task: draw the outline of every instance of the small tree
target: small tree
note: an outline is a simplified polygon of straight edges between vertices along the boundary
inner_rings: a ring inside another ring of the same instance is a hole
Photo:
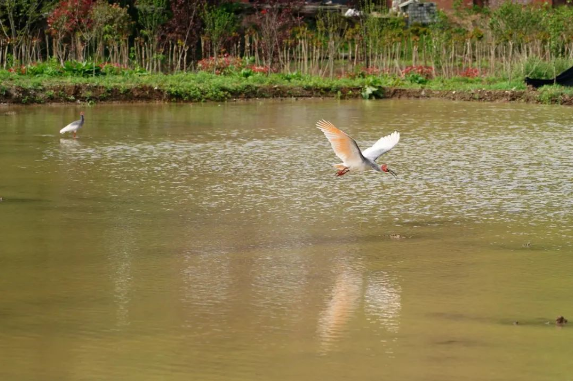
[[[206,3],[205,0],[172,0],[170,3],[173,17],[165,24],[165,33],[168,39],[175,42],[178,49],[175,53],[177,57],[173,60],[176,61],[175,67],[177,70],[183,68],[184,71],[187,67],[187,54],[189,49],[195,47],[199,40],[201,26],[201,17]]]
[[[329,59],[328,66],[330,77],[332,78],[334,74],[334,63],[335,57],[339,49],[348,28],[348,23],[339,12],[330,12],[326,11],[318,13],[317,22],[317,29],[322,38],[326,40],[327,44],[328,58]]]
[[[283,59],[280,53],[281,44],[291,35],[292,28],[300,24],[301,18],[297,16],[299,7],[302,5],[302,1],[280,0],[261,1],[256,4],[257,11],[252,20],[259,33],[261,40],[261,46],[266,67],[271,71],[274,58],[278,55],[279,62],[283,65]]]
[[[33,36],[38,30],[33,30],[41,17],[41,0],[0,0],[0,35],[4,35],[10,42],[12,49],[12,55],[15,60],[23,63],[28,62],[33,58],[31,54],[32,48]]]
[[[123,63],[125,66],[128,62],[128,48],[127,41],[131,28],[132,23],[128,13],[128,9],[121,7],[117,4],[110,4],[104,0],[98,0],[91,10],[90,17],[93,21],[93,29],[95,36],[97,48],[96,54],[101,60],[105,60],[105,49],[107,48],[110,60],[115,63]]]
[[[90,10],[94,3],[94,0],[61,0],[49,15],[48,20],[49,32],[55,37],[53,50],[63,65],[67,55],[73,58],[83,60],[85,56],[85,50],[88,42],[92,35],[90,33],[92,21],[89,17]],[[72,45],[66,55],[66,41]]]
[[[135,6],[138,12],[139,20],[142,27],[140,33],[143,40],[143,50],[140,55],[140,57],[147,70],[160,71],[162,56],[159,51],[158,44],[162,25],[167,21],[167,0],[137,0]]]
[[[204,23],[204,40],[208,41],[211,48],[211,52],[216,60],[219,52],[224,41],[234,33],[237,27],[237,20],[234,14],[228,11],[223,7],[205,5],[203,11],[202,16]]]

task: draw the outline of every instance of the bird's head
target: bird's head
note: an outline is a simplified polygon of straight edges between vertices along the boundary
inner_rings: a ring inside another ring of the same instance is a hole
[[[382,172],[390,173],[391,174],[395,177],[397,177],[397,174],[392,170],[388,168],[387,164],[382,164],[380,168]]]
[[[80,115],[83,116],[84,114],[83,110],[82,112],[81,110]]]

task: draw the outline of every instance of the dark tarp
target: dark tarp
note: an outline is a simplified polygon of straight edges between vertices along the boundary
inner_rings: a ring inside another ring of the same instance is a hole
[[[526,84],[532,86],[536,88],[546,85],[558,84],[564,86],[573,86],[573,66],[557,76],[553,79],[534,79],[527,77],[525,79]]]

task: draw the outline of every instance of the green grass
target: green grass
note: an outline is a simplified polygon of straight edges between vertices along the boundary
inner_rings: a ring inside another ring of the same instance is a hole
[[[89,77],[72,76],[58,77],[39,75],[35,76],[17,75],[0,69],[0,80],[3,84],[28,88],[39,88],[43,86],[50,86],[84,84],[115,87],[120,85],[135,86],[147,85],[164,89],[194,86],[206,86],[215,88],[228,89],[257,86],[287,86],[330,90],[345,87],[361,87],[370,83],[374,78],[380,85],[385,87],[451,89],[505,88],[510,89],[517,86],[525,88],[521,80],[508,83],[502,79],[488,78],[458,78],[448,79],[438,78],[429,80],[423,84],[414,83],[407,80],[391,76],[372,76],[352,78],[324,78],[316,76],[305,76],[301,75],[291,76],[287,74],[272,74],[268,76],[263,74],[255,74],[248,77],[244,77],[238,74],[222,75],[216,75],[204,72],[194,73],[139,75],[112,75]]]
[[[90,88],[82,90],[84,95],[89,95],[89,101],[93,101],[110,99],[112,90],[126,95],[136,88],[149,88],[163,92],[172,100],[199,101],[222,101],[238,97],[246,98],[297,95],[306,92],[316,96],[345,97],[344,91],[360,89],[360,91],[353,91],[352,96],[383,96],[383,92],[376,90],[390,87],[406,89],[421,89],[459,91],[490,90],[526,90],[522,77],[510,81],[505,78],[437,78],[425,80],[421,84],[419,79],[411,80],[394,76],[371,76],[351,78],[326,78],[293,74],[252,74],[245,76],[239,72],[226,75],[217,75],[205,72],[172,74],[152,74],[137,72],[91,76],[54,76],[42,74],[34,75],[23,75],[0,70],[0,90],[15,87],[44,94],[47,100],[54,98],[61,86],[81,85]],[[539,91],[539,101],[546,103],[558,103],[563,94],[569,96],[573,95],[573,89],[552,86],[543,88]],[[98,96],[92,92],[91,87],[101,87],[106,91]]]

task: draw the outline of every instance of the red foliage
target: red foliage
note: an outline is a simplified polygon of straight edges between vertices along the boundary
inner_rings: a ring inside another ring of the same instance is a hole
[[[427,79],[430,79],[434,77],[434,69],[435,68],[427,66],[420,65],[416,66],[410,66],[406,67],[402,73],[404,77],[409,75],[412,74],[417,74],[422,76]]]
[[[19,67],[12,67],[7,70],[11,73],[14,73],[22,75],[25,75],[27,71],[27,70],[26,66],[23,65]]]
[[[272,71],[269,69],[271,68],[260,66],[252,65],[247,67],[255,73],[260,73],[267,74]]]
[[[250,69],[254,73],[268,74],[273,70],[265,66],[249,65],[245,65],[245,62],[240,57],[236,57],[225,54],[224,56],[215,58],[216,57],[211,57],[198,61],[198,69],[202,71],[214,73],[218,75],[226,74],[233,69],[238,70],[243,68]]]
[[[459,75],[462,77],[469,78],[475,78],[480,76],[480,72],[479,69],[475,68],[466,68],[466,69],[462,71]]]
[[[239,57],[235,57],[225,54],[224,56],[215,58],[216,57],[211,57],[203,59],[198,62],[198,69],[202,71],[211,72],[217,74],[223,74],[227,72],[232,68],[239,69],[244,66],[243,60]]]
[[[91,27],[92,20],[89,17],[90,10],[95,3],[95,0],[61,0],[48,17],[48,24],[50,33],[54,35],[61,33],[70,33],[78,30],[80,25],[85,29]]]

